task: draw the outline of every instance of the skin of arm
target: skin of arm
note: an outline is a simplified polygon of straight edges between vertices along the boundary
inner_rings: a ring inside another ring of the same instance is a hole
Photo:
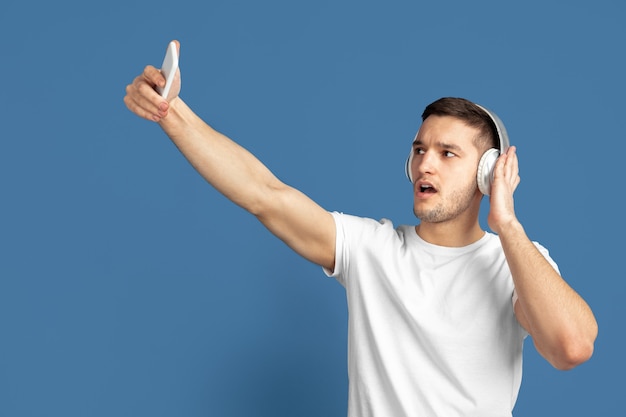
[[[300,255],[312,262],[332,270],[334,266],[335,250],[335,228],[333,216],[301,192],[285,184],[275,177],[270,170],[248,151],[224,135],[213,129],[194,113],[178,95],[180,91],[180,71],[178,71],[169,96],[163,99],[153,88],[157,85],[164,85],[165,79],[158,69],[149,65],[126,89],[125,103],[129,109],[140,117],[157,122],[181,152],[204,179],[229,199],[254,215],[274,234]]]
[[[569,370],[591,358],[598,331],[597,323],[589,306],[563,279],[544,257],[527,236],[521,224],[515,216],[513,200],[513,193],[520,181],[515,147],[511,147],[507,152],[500,157],[496,164],[490,202],[491,207],[488,219],[489,227],[499,235],[506,258],[511,271],[518,298],[514,307],[516,316],[521,325],[529,332],[539,353],[558,370]]]

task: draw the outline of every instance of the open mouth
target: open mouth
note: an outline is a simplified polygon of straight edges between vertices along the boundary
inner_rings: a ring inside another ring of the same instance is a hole
[[[432,193],[436,193],[437,191],[435,187],[428,183],[422,183],[418,185],[418,189],[419,193],[423,193],[425,194]]]

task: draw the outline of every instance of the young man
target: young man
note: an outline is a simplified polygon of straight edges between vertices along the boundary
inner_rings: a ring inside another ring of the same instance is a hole
[[[530,333],[539,352],[557,369],[570,369],[590,358],[598,329],[593,314],[582,298],[563,280],[545,248],[529,240],[514,213],[513,194],[519,182],[517,157],[513,146],[498,157],[487,187],[476,177],[482,154],[501,145],[497,120],[483,108],[463,99],[443,98],[427,106],[407,164],[407,173],[414,185],[414,213],[421,220],[417,226],[393,226],[388,220],[378,221],[325,211],[301,192],[281,182],[253,155],[202,121],[180,98],[180,72],[167,98],[160,97],[154,89],[166,82],[159,70],[149,65],[127,88],[126,106],[137,115],[158,123],[197,171],[226,197],[255,215],[268,229],[303,257],[319,265],[346,288],[349,308],[349,416],[383,416],[511,416],[521,381],[523,339]],[[479,183],[490,196],[489,226],[496,234],[482,231],[478,219],[481,198]]]

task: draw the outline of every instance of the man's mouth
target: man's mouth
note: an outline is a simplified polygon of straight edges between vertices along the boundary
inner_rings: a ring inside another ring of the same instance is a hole
[[[431,184],[427,182],[421,182],[419,183],[418,184],[417,191],[421,194],[425,194],[436,193],[437,189]]]

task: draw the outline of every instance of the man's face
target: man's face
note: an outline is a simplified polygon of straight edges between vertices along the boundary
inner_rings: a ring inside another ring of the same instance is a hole
[[[479,152],[473,141],[480,132],[479,129],[469,126],[459,119],[448,116],[437,116],[431,115],[423,123],[413,144],[413,158],[410,169],[414,180],[414,213],[422,222],[439,223],[454,219],[463,214],[474,213],[469,208],[477,209],[480,201],[480,193],[477,188],[476,175],[479,158]]]

